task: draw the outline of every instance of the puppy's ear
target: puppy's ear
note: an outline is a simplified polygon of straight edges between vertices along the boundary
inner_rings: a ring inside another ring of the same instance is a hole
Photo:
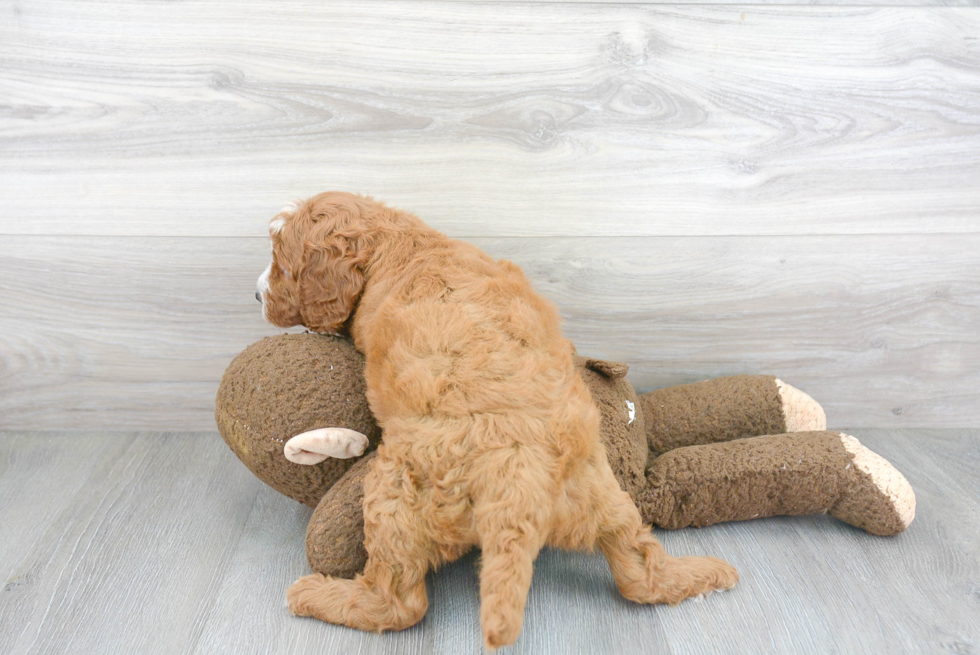
[[[366,256],[356,237],[334,234],[324,238],[305,242],[300,269],[297,273],[300,299],[300,309],[304,326],[318,332],[338,332],[350,316],[363,289],[365,281],[363,267],[366,262]]]

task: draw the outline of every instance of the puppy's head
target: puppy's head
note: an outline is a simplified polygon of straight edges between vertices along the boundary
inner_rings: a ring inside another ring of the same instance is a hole
[[[269,230],[272,246],[272,262],[259,278],[256,296],[263,304],[263,314],[268,321],[280,327],[303,325],[315,332],[342,333],[364,287],[364,267],[367,261],[366,237],[357,198],[348,194],[331,192],[322,194],[302,202],[290,203],[271,220]]]

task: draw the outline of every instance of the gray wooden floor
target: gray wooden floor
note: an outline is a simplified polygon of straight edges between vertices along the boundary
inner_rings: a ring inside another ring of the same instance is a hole
[[[308,571],[302,546],[310,511],[266,487],[243,468],[214,433],[0,433],[0,653],[480,653],[477,581],[473,554],[430,576],[430,610],[422,624],[400,633],[374,635],[289,616],[283,599],[287,584]],[[634,605],[619,597],[604,561],[596,555],[547,551],[539,558],[522,635],[511,653],[702,653],[730,652],[870,653],[980,653],[980,430],[855,430],[862,441],[891,460],[905,473],[918,494],[918,516],[908,532],[896,538],[874,538],[825,516],[761,520],[658,534],[671,553],[721,555],[739,568],[743,579],[735,590],[671,608]]]

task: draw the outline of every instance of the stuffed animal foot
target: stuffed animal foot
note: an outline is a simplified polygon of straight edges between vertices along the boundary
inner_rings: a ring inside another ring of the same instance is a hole
[[[849,477],[846,491],[828,512],[832,516],[875,535],[886,536],[903,532],[915,517],[915,497],[914,492],[905,477],[885,459],[864,446],[853,436],[840,433],[842,447],[851,455],[854,474]]]
[[[784,432],[821,431],[826,429],[826,415],[821,405],[806,393],[776,378],[773,383],[777,386],[785,427]]]
[[[756,375],[740,375],[654,390],[640,397],[651,458],[679,447],[728,441],[748,437],[802,431],[825,430],[826,416],[821,406],[810,396],[772,376]]]
[[[309,465],[317,464],[329,458],[347,459],[362,455],[369,443],[368,438],[363,434],[354,430],[343,428],[323,428],[308,431],[293,437],[286,442],[283,449],[286,459],[298,464]]]
[[[914,517],[915,495],[904,476],[883,458],[864,447],[853,437],[837,432],[822,431],[765,436],[676,449],[657,458],[647,472],[648,487],[641,493],[638,505],[645,520],[669,529],[770,516],[827,513],[872,534],[882,536],[898,534],[906,529]]]

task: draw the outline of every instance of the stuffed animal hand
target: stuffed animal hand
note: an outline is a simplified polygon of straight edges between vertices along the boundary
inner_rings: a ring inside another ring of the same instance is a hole
[[[311,465],[319,463],[330,457],[341,459],[347,459],[362,455],[369,443],[368,438],[363,434],[354,430],[338,427],[311,430],[291,438],[285,444],[283,449],[284,455],[289,461],[303,465]]]

